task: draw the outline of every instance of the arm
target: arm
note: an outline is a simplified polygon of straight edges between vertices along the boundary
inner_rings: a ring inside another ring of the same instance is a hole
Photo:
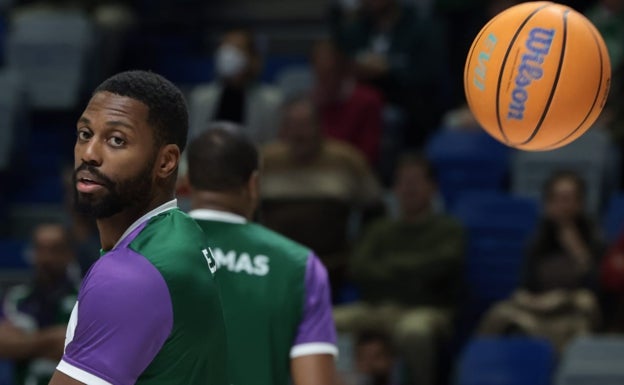
[[[54,374],[50,381],[49,385],[83,385],[84,383],[77,380],[57,370]]]
[[[66,326],[51,327],[32,333],[27,333],[14,326],[9,321],[5,320],[0,323],[0,357],[13,360],[21,360],[35,358],[48,358],[54,360],[59,360],[62,354],[65,336],[65,330]]]
[[[295,385],[327,385],[335,382],[335,367],[334,360],[338,352],[336,345],[336,333],[332,315],[330,292],[326,269],[314,254],[311,254],[307,261],[305,280],[305,291],[303,316],[293,345],[290,352],[291,364],[291,374]]]
[[[79,383],[102,385],[132,385],[158,353],[169,336],[173,325],[173,310],[168,288],[163,278],[153,265],[143,258],[133,258],[135,255],[124,255],[124,266],[119,266],[112,254],[108,259],[109,265],[99,265],[99,270],[91,273],[89,280],[83,283],[79,297],[71,316],[67,333],[65,352],[57,368],[57,372],[52,381],[52,385]],[[67,377],[71,377],[75,382],[68,382]],[[124,274],[118,274],[123,267]]]
[[[297,385],[330,385],[336,383],[335,366],[335,356],[328,354],[318,354],[299,357],[291,360],[291,370],[293,383]]]

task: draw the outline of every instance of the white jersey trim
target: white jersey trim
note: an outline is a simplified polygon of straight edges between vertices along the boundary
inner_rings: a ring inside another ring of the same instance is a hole
[[[86,371],[76,367],[70,364],[65,361],[61,360],[56,369],[72,378],[85,384],[92,385],[113,385],[113,384],[98,377]]]
[[[243,224],[247,222],[247,221],[244,217],[230,212],[214,210],[210,209],[195,209],[188,212],[188,215],[195,219],[217,221],[222,222]]]
[[[321,342],[314,342],[312,343],[307,343],[296,345],[291,348],[290,355],[291,359],[303,356],[312,355],[325,354],[329,354],[337,357],[339,352],[337,347],[331,343]]]
[[[162,213],[168,210],[177,208],[177,199],[174,199],[161,205],[150,211],[138,219],[126,229],[113,248],[117,247],[126,237],[143,223],[148,220],[152,217]]]

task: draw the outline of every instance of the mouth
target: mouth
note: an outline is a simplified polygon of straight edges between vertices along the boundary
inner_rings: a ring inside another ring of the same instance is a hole
[[[76,183],[76,188],[79,192],[84,193],[92,193],[104,188],[103,183],[93,178],[84,176],[86,177],[81,177],[77,178]]]

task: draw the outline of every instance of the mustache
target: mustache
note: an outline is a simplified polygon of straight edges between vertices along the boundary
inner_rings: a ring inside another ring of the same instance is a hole
[[[73,174],[73,178],[74,186],[77,181],[77,174],[78,172],[86,170],[101,182],[101,184],[109,189],[113,189],[116,183],[102,173],[95,167],[86,163],[82,163],[79,167],[75,169]]]

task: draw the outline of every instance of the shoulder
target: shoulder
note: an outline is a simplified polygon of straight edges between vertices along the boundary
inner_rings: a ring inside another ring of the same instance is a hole
[[[279,250],[281,254],[293,260],[302,261],[306,260],[312,254],[311,250],[303,245],[268,228],[259,224],[251,223],[247,226],[256,234],[256,239],[266,247],[276,251]]]
[[[356,148],[348,143],[341,141],[329,138],[325,140],[325,151],[327,155],[353,166],[360,168],[367,168],[367,163],[362,153]]]
[[[146,258],[135,251],[128,248],[119,248],[112,250],[101,257],[92,267],[89,273],[84,280],[79,295],[79,300],[87,296],[103,296],[108,297],[118,295],[124,297],[142,293],[151,292],[162,287],[165,282],[163,277],[156,267]]]
[[[396,220],[389,218],[381,218],[374,221],[367,226],[364,231],[364,235],[366,238],[370,238],[385,237],[385,234],[392,233],[398,224]]]
[[[461,222],[455,217],[451,215],[445,213],[441,213],[433,216],[432,221],[437,227],[442,227],[451,230],[459,231],[463,231],[463,226]]]
[[[174,252],[182,252],[195,249],[203,244],[203,233],[198,223],[185,213],[178,209],[172,209],[151,218],[144,228],[130,244],[131,248],[148,257],[152,254],[165,252],[169,253]]]
[[[284,142],[277,140],[267,144],[261,148],[262,155],[265,166],[269,163],[269,165],[273,162],[283,160],[288,158],[288,149]]]

